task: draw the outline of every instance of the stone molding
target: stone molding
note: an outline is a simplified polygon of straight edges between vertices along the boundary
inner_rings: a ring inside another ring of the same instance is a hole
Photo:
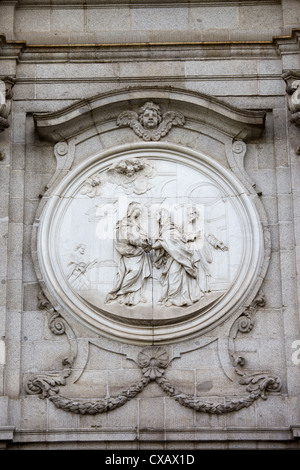
[[[21,0],[11,1],[7,0],[7,4],[8,3],[18,4],[18,7],[23,6],[27,6],[31,8],[37,8],[49,6],[66,6],[66,0],[52,0],[51,2],[48,0],[41,0],[37,4],[31,0]],[[173,4],[178,5],[178,3],[174,0],[130,0],[130,4],[134,5],[135,4],[147,6],[153,6],[157,7],[165,5],[171,5]],[[253,4],[280,4],[280,0],[230,0],[230,3],[239,5],[244,4],[246,5],[250,3]],[[216,3],[224,3],[224,4],[228,3],[228,0],[195,0],[192,5],[210,5]],[[86,0],[86,6],[101,5],[107,6],[107,2],[104,0]],[[121,5],[123,4],[128,5],[128,0],[115,0],[110,4],[115,5]],[[72,6],[82,6],[82,1],[80,0],[72,0]],[[181,0],[180,5],[189,5],[191,4],[190,0]]]
[[[15,426],[0,426],[0,450],[4,449],[8,446],[11,441],[13,441],[15,430],[16,430]]]
[[[189,106],[190,116],[185,115],[185,128],[189,127],[189,119],[215,128],[222,132],[226,132],[234,138],[240,138],[246,141],[260,137],[264,128],[265,118],[265,112],[239,109],[211,96],[175,87],[145,87],[129,87],[123,90],[105,93],[77,102],[69,107],[54,113],[35,113],[34,118],[37,131],[40,137],[52,142],[66,141],[76,134],[82,133],[86,129],[105,123],[105,113],[109,112],[109,122],[115,114],[114,129],[118,128],[118,118],[121,109],[128,111],[128,101],[137,109],[148,101],[154,101],[159,105],[163,113],[168,111],[182,114],[183,107]],[[180,117],[182,123],[183,117]]]

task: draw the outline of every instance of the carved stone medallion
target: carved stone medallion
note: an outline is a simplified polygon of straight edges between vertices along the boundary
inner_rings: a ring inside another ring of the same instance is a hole
[[[211,328],[237,310],[256,282],[263,257],[263,242],[262,229],[254,206],[246,191],[231,173],[206,156],[171,145],[151,143],[151,148],[142,143],[110,151],[85,162],[66,177],[46,204],[38,225],[37,254],[41,280],[55,308],[77,318],[86,325],[104,334],[135,343],[167,342]]]

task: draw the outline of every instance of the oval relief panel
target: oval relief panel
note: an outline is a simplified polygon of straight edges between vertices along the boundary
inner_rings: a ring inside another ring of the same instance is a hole
[[[57,188],[45,206],[39,223],[37,245],[39,268],[48,296],[57,310],[70,315],[98,332],[127,342],[138,343],[168,342],[175,341],[214,327],[238,309],[251,291],[258,278],[264,255],[262,230],[256,210],[251,198],[232,173],[204,155],[168,144],[138,144],[111,150],[88,160],[71,172]]]

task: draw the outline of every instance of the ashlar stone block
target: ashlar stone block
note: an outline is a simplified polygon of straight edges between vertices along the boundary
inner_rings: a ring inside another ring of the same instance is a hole
[[[73,9],[53,9],[51,13],[51,30],[60,32],[61,31],[65,32],[69,31],[74,32],[82,32],[84,29],[85,11],[80,9]],[[66,21],[66,17],[70,18],[70,21]]]
[[[16,11],[15,16],[15,32],[50,32],[51,14],[51,10],[42,8],[40,9],[21,9]]]
[[[144,31],[148,30],[159,31],[167,31],[182,30],[187,29],[188,25],[188,10],[185,8],[156,8],[155,9],[149,8],[139,8],[133,9],[132,14],[132,31],[140,30]]]
[[[87,31],[98,31],[112,31],[112,29],[115,31],[129,31],[131,28],[131,10],[126,7],[122,7],[118,8],[111,8],[89,9],[86,11],[87,19]]]

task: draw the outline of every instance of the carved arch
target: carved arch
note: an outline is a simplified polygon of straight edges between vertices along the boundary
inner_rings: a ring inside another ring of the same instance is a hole
[[[131,87],[121,90],[108,92],[81,100],[70,106],[54,113],[38,113],[34,114],[36,128],[40,137],[55,143],[68,140],[73,136],[81,133],[86,129],[94,127],[106,122],[117,128],[117,118],[122,110],[131,111],[137,110],[149,100],[156,102],[167,111],[179,111],[187,118],[186,127],[190,127],[194,123],[201,123],[229,136],[233,139],[247,141],[251,139],[260,137],[265,124],[265,112],[259,111],[243,110],[230,105],[214,97],[201,93],[197,93],[189,90],[172,87],[164,87],[151,86],[147,87]]]

